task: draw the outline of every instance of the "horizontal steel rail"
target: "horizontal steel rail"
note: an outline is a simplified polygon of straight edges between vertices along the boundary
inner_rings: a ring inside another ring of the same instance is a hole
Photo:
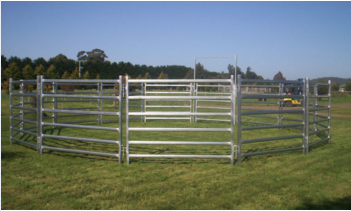
[[[322,108],[311,108],[309,109],[310,113],[312,111],[316,111],[327,110],[331,108],[329,107],[324,107]]]
[[[147,87],[148,85],[149,87],[149,83],[161,83],[159,82],[166,83],[231,83],[231,80],[229,79],[161,79],[163,80],[157,79],[130,79],[129,82],[132,83],[148,83]]]
[[[85,95],[68,95],[52,94],[43,94],[43,97],[47,97],[64,98],[83,98],[100,99],[113,99],[117,100],[119,99],[118,96],[101,96]]]
[[[99,143],[116,144],[118,145],[119,143],[119,141],[106,140],[102,139],[94,139],[90,138],[76,137],[67,136],[55,135],[43,134],[42,137],[44,138],[61,139],[72,140],[79,141],[94,142]]]
[[[120,112],[109,112],[93,111],[85,111],[71,110],[55,109],[42,109],[43,112],[47,112],[60,113],[67,113],[84,114],[96,114],[100,115],[98,114],[105,115],[117,115],[118,117],[119,113]]]
[[[245,116],[254,117],[263,118],[267,118],[276,119],[280,117],[273,116],[269,116],[255,115],[247,115]]]
[[[183,120],[181,119],[185,120],[189,120],[191,118],[189,117],[147,117],[148,120],[163,119],[174,119]],[[133,118],[128,118],[131,119]]]
[[[188,108],[191,106],[181,106],[167,105],[146,105],[147,108]],[[133,106],[128,106],[131,107]]]
[[[294,98],[301,99],[304,97],[300,95],[282,95],[266,94],[242,94],[241,99],[248,99],[265,98],[279,98],[281,99],[289,97],[287,98]]]
[[[332,96],[328,95],[309,95],[309,98],[329,98]]]
[[[311,132],[309,132],[309,135],[312,135],[321,133],[329,130],[329,128],[327,128],[325,129],[319,130]]]
[[[129,157],[132,158],[190,158],[215,159],[231,159],[231,156],[229,155],[175,155],[157,154],[158,155],[152,154],[129,154]]]
[[[29,142],[25,141],[22,140],[17,138],[11,137],[11,139],[24,144],[34,147],[37,147],[37,145]]]
[[[119,128],[111,127],[94,126],[80,125],[69,124],[59,123],[53,123],[43,122],[42,125],[45,126],[50,126],[67,127],[75,128],[88,129],[104,130],[113,131],[119,131]]]
[[[36,80],[15,80],[17,81],[12,81],[12,84],[30,84],[35,83],[38,81]]]
[[[145,99],[146,100],[150,100],[167,101],[176,100],[176,101],[195,100],[228,100],[232,99],[228,96],[167,96],[167,98],[164,97],[166,96],[129,96],[129,97],[131,100],[136,99],[141,100]]]
[[[212,102],[210,103],[215,102],[227,103],[231,103],[231,101],[230,100],[197,100],[197,102]]]
[[[119,80],[117,79],[112,80],[110,79],[67,79],[43,79],[42,81],[43,83],[48,82],[56,82],[61,84],[59,85],[66,85],[63,83],[91,83],[91,85],[96,85],[96,83],[114,83],[119,84]],[[72,84],[75,85],[81,85],[79,84]]]
[[[305,124],[280,124],[278,125],[261,126],[257,126],[247,127],[242,127],[241,129],[242,131],[246,130],[250,130],[265,129],[281,128],[291,127],[295,127],[302,126]]]
[[[309,146],[313,146],[314,145],[320,143],[324,141],[329,141],[330,139],[331,138],[327,138],[323,139],[310,143],[309,142]]]
[[[279,102],[274,102],[260,101],[240,101],[243,103],[250,103],[265,104],[279,104]]]
[[[309,125],[310,124],[318,123],[328,121],[331,119],[320,119],[322,120],[309,121]]]
[[[244,87],[248,87],[263,88],[279,88],[279,85],[251,85],[245,84],[241,86]]]
[[[37,94],[35,93],[12,93],[12,96],[18,96],[22,97],[31,96],[37,96]]]
[[[22,133],[25,133],[30,135],[37,136],[37,134],[33,132],[25,130],[23,130],[16,128],[12,127],[12,130],[18,131]]]
[[[11,108],[19,109],[26,110],[30,110],[37,111],[37,108],[24,107],[18,106],[11,106]]]
[[[16,120],[17,121],[29,123],[37,125],[38,123],[35,121],[28,120],[26,119],[22,119],[18,118],[10,117],[12,120]]]
[[[240,122],[245,123],[258,124],[271,125],[275,125],[275,123],[268,123],[264,122],[250,121],[243,121],[243,120]]]
[[[213,107],[201,106],[197,106],[197,108],[213,109],[220,109],[227,110],[232,108],[229,107]]]
[[[191,85],[187,84],[147,84],[148,87],[191,87]]]
[[[130,130],[128,131],[151,132],[162,132],[160,131],[166,132],[164,131],[171,132],[230,132],[231,130],[231,128],[149,128],[133,127],[128,129]]]
[[[259,111],[254,111],[246,112],[242,112],[242,115],[251,115],[255,114],[253,115],[260,114],[285,114],[283,113],[290,114],[302,114],[303,112],[303,110],[261,110]]]
[[[229,122],[232,120],[226,119],[218,119],[204,118],[197,118],[197,120],[201,120],[212,121],[220,121],[225,122]]]
[[[208,95],[231,95],[231,93],[219,92],[197,92],[197,94]]]
[[[242,144],[251,143],[259,142],[270,141],[279,140],[290,139],[299,138],[303,138],[303,135],[289,135],[291,136],[286,136],[274,137],[262,138],[258,139],[254,139],[242,140]]]
[[[192,92],[171,92],[167,91],[163,92],[159,91],[147,91],[144,93],[149,94],[181,94],[188,95]],[[131,92],[128,93],[131,94]]]
[[[144,145],[231,145],[231,142],[213,142],[195,141],[129,141],[129,144]]]
[[[201,87],[217,87],[226,88],[230,88],[230,85],[203,85],[199,84],[196,86]]]
[[[61,148],[55,147],[43,146],[42,149],[43,150],[59,151],[72,153],[85,154],[100,156],[113,157],[117,157],[118,159],[119,155],[118,154],[108,153],[99,152],[91,151],[80,150],[72,149]]]
[[[250,79],[241,79],[242,83],[273,83],[290,84],[299,84],[303,83],[301,81],[285,80],[266,80]]]
[[[199,113],[181,112],[129,112],[129,115],[132,116],[231,116],[231,113]]]
[[[240,156],[244,157],[257,155],[268,154],[278,152],[290,151],[295,150],[300,150],[304,148],[301,146],[299,147],[293,147],[289,148],[277,149],[273,150],[261,151],[248,153],[244,153]]]

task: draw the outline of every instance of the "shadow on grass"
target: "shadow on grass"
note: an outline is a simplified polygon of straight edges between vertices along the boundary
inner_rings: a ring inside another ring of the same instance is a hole
[[[305,201],[301,206],[294,208],[297,210],[350,210],[351,208],[351,196],[346,196],[348,197],[340,198],[340,199],[324,201],[324,202],[319,204],[315,204],[311,202],[307,199],[303,200]]]
[[[1,152],[1,158],[3,161],[7,161],[17,158],[22,158],[24,157],[23,153],[15,152]]]

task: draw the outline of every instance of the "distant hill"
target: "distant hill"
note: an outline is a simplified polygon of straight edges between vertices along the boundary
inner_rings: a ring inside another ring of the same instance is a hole
[[[326,81],[331,80],[332,84],[333,83],[345,84],[349,82],[351,82],[351,78],[346,78],[330,77],[324,77],[322,78],[312,79],[312,81]]]

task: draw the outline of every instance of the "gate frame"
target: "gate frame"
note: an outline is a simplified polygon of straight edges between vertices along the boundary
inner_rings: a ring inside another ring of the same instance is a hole
[[[235,87],[232,75],[230,79],[131,79],[129,80],[127,75],[126,80],[126,154],[127,164],[130,164],[130,158],[226,158],[231,160],[231,165],[234,165],[235,150],[236,146],[234,144],[234,119]],[[129,82],[138,83],[161,83],[159,82],[168,83],[205,83],[209,82],[216,83],[231,83],[231,96],[164,96],[129,96]],[[174,112],[129,112],[129,99],[141,100],[153,99],[162,100],[178,100],[182,101],[187,100],[191,100],[191,101],[204,99],[207,100],[211,99],[214,100],[231,100],[231,113],[216,113]],[[196,116],[231,116],[231,128],[145,128],[129,127],[129,120],[130,116]],[[148,144],[191,145],[229,145],[231,149],[231,155],[180,155],[170,154],[162,155],[140,154],[130,154],[129,145],[137,145],[140,144]],[[162,131],[175,132],[180,131],[203,132],[207,131],[212,132],[231,132],[231,141],[229,142],[183,141],[136,141],[130,140],[129,135],[130,131]]]

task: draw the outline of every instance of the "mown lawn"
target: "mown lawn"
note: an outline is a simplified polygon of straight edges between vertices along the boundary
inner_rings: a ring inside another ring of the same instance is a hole
[[[241,165],[230,166],[230,160],[194,159],[131,159],[131,164],[127,165],[124,158],[121,166],[117,159],[76,154],[46,151],[41,155],[36,153],[35,149],[16,143],[10,146],[9,135],[9,97],[2,91],[1,115],[1,209],[8,209],[351,209],[351,125],[350,108],[351,98],[341,99],[333,99],[333,111],[340,116],[332,117],[331,126],[332,140],[330,144],[323,143],[312,147],[309,155],[303,155],[301,151],[293,151],[250,157],[244,160]],[[132,151],[143,153],[147,151],[151,153],[203,153],[226,154],[230,153],[229,147],[170,146],[166,145],[152,146],[143,145],[130,147]],[[157,140],[183,140],[187,138],[194,140],[221,140],[230,138],[230,133],[209,133],[197,134],[171,133],[164,135],[149,132],[144,134],[138,133],[131,134],[131,138],[138,141],[142,138]],[[169,127],[224,127],[226,123],[212,123],[200,122],[196,123],[168,121],[161,123],[154,121],[144,123],[135,119],[131,124],[136,127],[142,126]],[[109,139],[117,138],[118,132],[97,131],[91,132],[84,130],[79,131],[71,129],[45,131],[55,134],[89,137],[99,137]],[[270,135],[283,135],[292,131],[276,129],[246,134],[250,139]],[[270,147],[290,145],[298,146],[302,143],[296,140],[250,145],[256,149]],[[116,146],[90,144],[75,142],[82,149],[96,150],[103,149],[109,152],[116,151]],[[72,146],[73,142],[47,139],[46,144],[68,147]],[[104,123],[107,127],[113,123]]]

